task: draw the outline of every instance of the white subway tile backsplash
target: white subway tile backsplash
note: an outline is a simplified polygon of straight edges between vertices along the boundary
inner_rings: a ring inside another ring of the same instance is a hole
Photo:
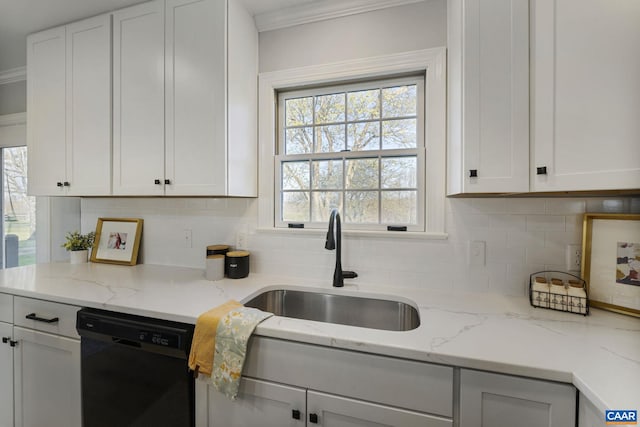
[[[582,214],[586,211],[613,211],[640,210],[640,198],[561,198],[557,199],[527,198],[446,199],[447,240],[420,240],[345,236],[343,242],[343,268],[358,271],[359,278],[349,282],[349,286],[381,285],[441,289],[460,289],[509,295],[526,295],[529,274],[546,269],[564,271],[566,244],[580,244],[582,236]],[[94,230],[99,217],[132,217],[145,219],[141,251],[142,260],[146,263],[204,268],[205,249],[208,244],[223,243],[235,245],[237,230],[248,231],[248,248],[252,253],[251,272],[331,281],[335,260],[335,252],[324,250],[324,233],[296,235],[256,231],[258,201],[254,199],[178,198],[88,198],[81,202],[83,231]],[[486,242],[486,266],[468,266],[468,243],[475,240]],[[192,249],[182,246],[184,228],[192,230]]]
[[[524,247],[544,247],[544,240],[545,236],[543,231],[509,231],[507,235],[507,248]]]
[[[586,208],[586,201],[579,199],[547,199],[545,203],[545,213],[550,214],[557,215],[580,214],[584,213]]]
[[[526,215],[526,231],[565,231],[565,217],[558,215]]]
[[[536,247],[527,247],[525,255],[525,260],[527,264],[558,264],[558,261],[564,262],[565,256],[565,249],[558,247],[544,247],[540,248]]]
[[[539,198],[528,198],[526,199],[510,199],[506,200],[506,213],[521,214],[545,214],[546,204],[545,199]]]
[[[510,230],[520,230],[524,231],[526,228],[526,216],[522,215],[506,214],[497,214],[489,216],[489,228],[493,229]]]

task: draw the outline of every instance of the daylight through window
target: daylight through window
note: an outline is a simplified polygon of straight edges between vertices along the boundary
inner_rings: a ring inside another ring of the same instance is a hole
[[[324,227],[331,209],[335,207],[341,211],[345,228],[360,229],[385,229],[389,225],[407,226],[409,231],[424,230],[424,78],[414,77],[279,93],[279,152],[277,166],[280,199],[277,208],[278,225],[287,227],[289,223],[301,223],[308,227]]]

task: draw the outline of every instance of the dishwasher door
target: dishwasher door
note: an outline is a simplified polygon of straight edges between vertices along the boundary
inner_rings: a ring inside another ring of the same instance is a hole
[[[193,375],[188,371],[187,360],[194,325],[183,324],[102,311],[83,309],[78,314],[77,328],[81,338],[83,427],[146,427],[150,426],[195,427],[195,396]]]

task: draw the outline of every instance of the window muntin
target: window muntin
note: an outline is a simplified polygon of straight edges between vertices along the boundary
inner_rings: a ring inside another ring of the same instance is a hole
[[[280,93],[278,97],[279,115],[278,155],[276,159],[276,187],[279,196],[276,201],[276,226],[287,227],[289,223],[304,223],[307,228],[325,227],[331,208],[336,207],[341,211],[345,228],[379,230],[386,229],[386,225],[406,225],[409,231],[424,231],[424,76],[395,79]]]

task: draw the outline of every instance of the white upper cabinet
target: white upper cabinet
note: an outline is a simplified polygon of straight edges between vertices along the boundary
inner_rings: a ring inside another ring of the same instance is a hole
[[[66,30],[67,46],[66,88],[67,94],[67,148],[66,159],[68,190],[68,195],[109,195],[111,190],[111,18],[108,14],[68,25]]]
[[[633,0],[610,1],[597,0],[448,0],[448,73],[449,89],[448,194],[591,191],[640,189],[640,78],[640,2]]]
[[[113,101],[113,132],[113,193],[117,195],[164,195],[164,2],[155,1],[117,11],[113,15]]]
[[[114,13],[114,194],[133,195],[210,195],[257,196],[257,144],[256,131],[257,33],[251,16],[235,1],[215,0],[166,0],[147,3]]]
[[[532,39],[531,49],[532,61],[532,143],[531,186],[533,191],[556,191],[630,189],[640,188],[640,35],[640,3],[636,0],[531,0]]]
[[[66,128],[65,94],[66,68],[65,26],[28,36],[27,42],[27,139],[29,164],[28,173],[28,192],[33,195],[64,195],[63,183],[66,179],[65,162]]]
[[[27,139],[29,154],[29,193],[36,195],[108,195],[111,191],[111,16],[103,15],[31,35],[27,39]]]
[[[528,0],[449,0],[448,5],[448,87],[449,93],[448,112],[449,116],[448,143],[448,194],[526,192],[529,188],[528,168],[529,150],[529,19]]]

